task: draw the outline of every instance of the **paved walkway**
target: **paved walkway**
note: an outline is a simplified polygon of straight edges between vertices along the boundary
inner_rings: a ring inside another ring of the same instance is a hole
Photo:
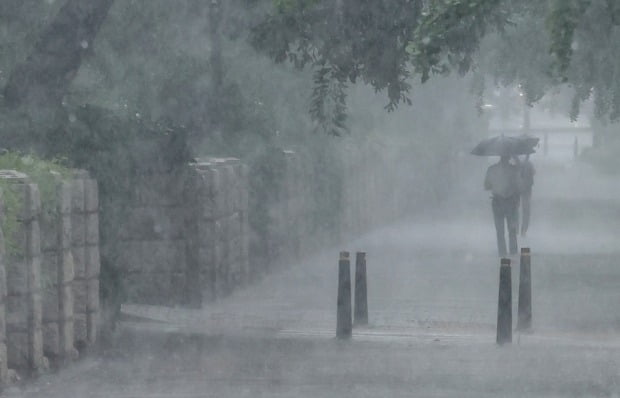
[[[495,346],[495,323],[497,314],[498,262],[486,193],[474,191],[464,196],[458,205],[439,209],[372,233],[341,248],[332,248],[263,280],[203,310],[172,309],[126,305],[123,313],[151,321],[122,323],[118,348],[104,357],[82,361],[59,374],[44,377],[23,389],[15,388],[5,393],[7,397],[370,397],[567,397],[620,397],[620,269],[617,259],[620,224],[609,218],[620,214],[620,202],[613,179],[596,176],[591,170],[570,165],[540,165],[533,206],[535,217],[526,243],[533,250],[532,265],[534,330],[527,334],[515,334],[512,346]],[[355,329],[352,341],[343,342],[334,339],[338,250],[367,251],[370,326]],[[513,269],[513,300],[516,313],[518,266]],[[574,192],[577,181],[583,189]]]

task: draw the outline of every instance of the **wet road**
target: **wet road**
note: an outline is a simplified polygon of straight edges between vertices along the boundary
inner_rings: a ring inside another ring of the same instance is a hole
[[[497,315],[498,263],[486,194],[473,190],[456,203],[375,232],[340,248],[331,249],[271,276],[200,312],[127,305],[124,312],[161,322],[125,322],[119,329],[116,346],[101,357],[86,359],[57,374],[47,375],[25,387],[14,387],[3,394],[7,397],[443,397],[620,397],[620,265],[616,259],[620,249],[620,206],[613,179],[592,174],[588,169],[558,164],[540,167],[534,199],[534,218],[530,234],[522,244],[532,247],[533,332],[515,335],[512,346],[495,346],[495,322]],[[369,326],[355,330],[352,341],[335,340],[336,263],[339,249],[368,252]],[[516,314],[518,267],[513,267],[513,302]]]

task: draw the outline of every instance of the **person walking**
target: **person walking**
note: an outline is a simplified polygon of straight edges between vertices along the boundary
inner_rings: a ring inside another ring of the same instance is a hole
[[[523,238],[526,234],[529,227],[531,203],[532,189],[534,182],[535,169],[532,163],[529,159],[529,153],[520,164],[520,170],[522,186],[521,197],[521,219],[522,217],[520,233]]]
[[[517,240],[518,218],[521,188],[521,183],[520,168],[518,164],[512,164],[508,155],[502,155],[498,163],[491,165],[487,170],[484,182],[484,189],[491,191],[492,197],[492,208],[497,237],[497,242],[498,254],[502,257],[506,256],[507,252],[505,237],[505,227],[508,231],[509,245],[509,253],[516,256],[518,249]]]

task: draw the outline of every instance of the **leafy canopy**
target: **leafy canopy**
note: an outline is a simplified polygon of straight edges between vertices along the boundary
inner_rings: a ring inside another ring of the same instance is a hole
[[[435,74],[446,74],[453,71],[464,74],[473,70],[491,74],[500,82],[523,81],[528,101],[533,102],[542,97],[545,91],[557,85],[568,84],[575,88],[573,118],[578,114],[580,103],[594,94],[598,117],[608,116],[613,120],[620,118],[620,72],[617,67],[619,44],[620,2],[613,0],[278,0],[274,0],[271,12],[257,25],[253,33],[253,45],[278,62],[289,62],[299,68],[309,67],[314,70],[314,88],[311,116],[331,134],[339,135],[344,129],[346,86],[359,80],[379,91],[387,92],[387,110],[393,110],[401,103],[409,103],[410,79],[415,76],[423,82]],[[496,36],[494,54],[480,52],[481,43],[492,34]],[[514,49],[521,58],[510,52]],[[504,59],[496,58],[503,53]]]

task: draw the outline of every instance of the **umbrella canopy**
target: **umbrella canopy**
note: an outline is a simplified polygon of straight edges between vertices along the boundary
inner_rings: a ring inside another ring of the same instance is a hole
[[[505,156],[531,154],[535,152],[534,147],[539,143],[539,138],[523,134],[519,136],[498,136],[483,140],[471,151],[471,154],[479,156]]]

